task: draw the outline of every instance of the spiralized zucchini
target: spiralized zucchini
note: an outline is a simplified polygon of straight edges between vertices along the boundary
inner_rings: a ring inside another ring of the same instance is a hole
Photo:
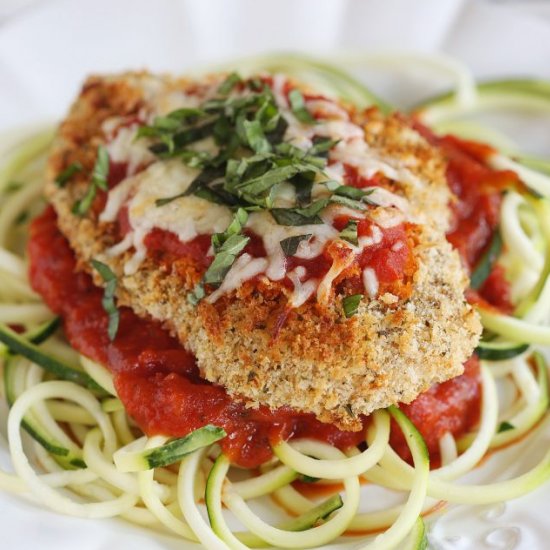
[[[536,345],[550,343],[550,161],[519,154],[513,141],[477,123],[460,121],[462,114],[510,107],[550,112],[550,83],[531,81],[500,81],[478,85],[468,70],[452,59],[393,54],[357,55],[337,58],[338,67],[321,60],[297,56],[267,56],[237,63],[240,70],[284,71],[361,107],[376,105],[388,113],[392,108],[341,67],[388,67],[418,63],[452,77],[457,82],[454,90],[423,103],[414,110],[420,120],[442,130],[503,145],[489,160],[491,166],[514,170],[527,186],[525,191],[509,191],[504,199],[500,223],[503,246],[498,262],[506,269],[516,309],[510,316],[479,306],[481,318],[492,339],[479,347],[482,358],[482,409],[478,428],[456,441],[449,432],[440,441],[442,465],[430,471],[427,449],[417,429],[399,409],[377,411],[365,434],[366,450],[347,449],[345,453],[327,444],[311,440],[284,441],[273,448],[275,459],[258,471],[235,477],[233,467],[214,442],[225,434],[214,428],[177,440],[143,436],[125,413],[108,370],[71,349],[58,330],[58,322],[29,285],[24,247],[25,224],[23,213],[41,209],[41,175],[52,130],[40,132],[13,146],[0,169],[0,325],[0,357],[2,372],[2,395],[10,406],[7,425],[13,473],[0,471],[0,489],[21,495],[59,512],[82,517],[120,517],[128,521],[217,549],[258,547],[305,548],[328,544],[344,534],[354,538],[361,549],[425,549],[429,528],[421,518],[445,503],[485,504],[518,497],[540,486],[550,478],[550,453],[530,470],[514,478],[481,485],[463,485],[459,479],[474,468],[492,450],[532,433],[547,414],[549,400],[547,363]],[[403,503],[367,512],[360,510],[363,481],[403,494]],[[390,421],[392,417],[404,434],[413,458],[413,465],[404,462],[389,446]],[[273,525],[259,516],[253,500],[268,497],[291,516]],[[300,493],[292,483],[303,478],[335,490],[321,502]],[[512,404],[502,403],[496,388],[505,379],[516,388],[517,398]],[[36,440],[30,454],[21,442],[24,429]],[[24,330],[16,335],[8,327],[17,324]]]

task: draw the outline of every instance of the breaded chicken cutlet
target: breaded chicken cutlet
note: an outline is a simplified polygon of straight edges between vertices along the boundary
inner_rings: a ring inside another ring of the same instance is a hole
[[[409,402],[430,386],[459,375],[476,344],[481,330],[478,318],[463,296],[468,281],[458,256],[445,239],[453,197],[445,182],[445,159],[414,130],[407,119],[399,115],[383,116],[375,109],[360,112],[279,75],[242,79],[235,75],[211,76],[195,81],[132,72],[118,76],[89,78],[58,132],[49,162],[46,194],[57,212],[58,224],[76,254],[80,268],[92,274],[97,285],[105,285],[105,267],[116,276],[116,302],[158,320],[195,355],[202,376],[249,406],[290,407],[347,430],[361,429],[361,416],[398,402]]]

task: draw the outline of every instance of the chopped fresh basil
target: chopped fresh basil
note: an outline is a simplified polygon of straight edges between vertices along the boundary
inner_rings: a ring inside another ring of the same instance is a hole
[[[109,173],[109,156],[107,150],[104,146],[99,146],[97,152],[97,156],[95,164],[92,173],[92,183],[97,187],[103,190],[107,190],[108,186],[107,181]]]
[[[222,83],[219,87],[217,91],[219,95],[223,95],[224,96],[229,94],[234,88],[237,84],[241,82],[241,77],[236,73],[231,73]]]
[[[186,196],[188,194],[185,192],[169,197],[155,200],[155,206],[160,207],[170,203],[179,198]]]
[[[341,185],[333,192],[337,195],[349,198],[350,199],[360,201],[370,194],[369,192],[366,192],[361,189],[350,186],[345,185]]]
[[[201,280],[195,287],[193,291],[189,294],[187,298],[188,302],[195,306],[204,298],[205,294],[204,284]]]
[[[331,202],[340,204],[349,208],[362,211],[366,210],[365,204],[361,201],[354,200],[344,196],[333,194],[331,197]]]
[[[223,233],[217,233],[211,236],[212,247],[215,253],[214,259],[204,274],[202,279],[188,296],[188,301],[192,304],[196,306],[205,295],[204,285],[207,284],[215,286],[219,286],[223,281],[226,275],[239,255],[248,243],[251,238],[241,233],[248,218],[248,212],[240,207],[235,213],[231,223]]]
[[[319,215],[320,211],[328,205],[330,201],[329,199],[319,199],[306,208],[275,208],[270,211],[275,220],[279,225],[292,226],[297,226],[313,224],[322,224],[323,222]]]
[[[363,297],[363,294],[356,294],[345,297],[342,301],[344,312],[346,317],[349,318],[356,314],[360,303]]]
[[[301,242],[305,240],[309,240],[312,236],[312,234],[305,234],[289,237],[280,241],[281,247],[285,256],[292,256],[296,253],[298,246]]]
[[[194,192],[194,195],[214,203],[231,206],[237,206],[241,203],[238,199],[223,189],[223,184],[216,184],[209,187],[205,186],[201,187]],[[250,207],[243,205],[249,211]]]
[[[298,89],[294,89],[289,92],[288,96],[291,106],[292,111],[296,118],[301,122],[307,124],[315,124],[316,122],[315,118],[310,113],[305,106],[305,102],[302,93]]]
[[[334,140],[330,138],[315,136],[313,139],[313,143],[312,147],[308,150],[308,154],[314,156],[323,156],[329,152],[340,140]]]
[[[253,151],[257,153],[265,153],[271,151],[271,145],[265,136],[261,123],[257,120],[252,121],[244,120],[243,123],[244,132],[246,140]]]
[[[79,216],[84,216],[91,206],[96,196],[97,192],[97,188],[92,182],[88,188],[87,192],[83,198],[75,202],[72,208],[72,213]]]
[[[271,170],[259,176],[238,183],[235,187],[239,192],[245,190],[249,194],[256,195],[270,189],[275,185],[284,182],[301,171],[301,167],[298,165],[287,165],[274,168]]]
[[[515,429],[515,426],[512,424],[506,421],[504,421],[499,425],[498,432],[499,433]]]
[[[158,138],[166,144],[170,150],[173,146],[172,139],[172,135],[184,128],[184,125],[194,123],[201,116],[206,114],[203,110],[194,108],[182,108],[174,111],[163,117],[156,117],[152,125],[141,126],[136,133],[135,139],[139,139],[143,137],[154,138]]]
[[[169,197],[158,199],[154,202],[156,206],[160,207],[170,203],[177,199],[197,193],[199,190],[203,189],[205,185],[213,182],[218,179],[223,173],[218,169],[206,168],[190,183],[186,190],[176,195]]]
[[[96,161],[93,169],[90,183],[87,191],[84,197],[74,203],[72,211],[75,215],[82,216],[86,214],[90,208],[97,194],[97,189],[108,190],[108,185],[107,181],[109,173],[109,158],[107,150],[104,146],[98,146]]]
[[[358,237],[357,230],[358,224],[357,220],[349,220],[344,228],[340,233],[340,238],[349,242],[354,245],[358,246]]]
[[[223,233],[214,234],[212,237],[212,244],[215,254],[222,250],[224,243],[226,243],[230,237],[238,235],[241,233],[248,219],[248,214],[245,209],[239,208],[235,214],[231,223]]]
[[[75,174],[81,172],[83,169],[82,165],[78,162],[72,163],[59,174],[58,175],[55,180],[56,185],[61,188],[65,186],[72,178]]]
[[[101,277],[106,284],[104,290],[104,294],[102,300],[102,305],[109,318],[108,329],[108,335],[111,342],[115,338],[118,330],[120,319],[120,314],[117,308],[114,300],[117,283],[116,275],[112,271],[107,265],[97,260],[92,259],[91,264]]]
[[[333,201],[340,202],[343,204],[354,204],[356,205],[362,201],[368,204],[374,204],[368,198],[373,192],[372,188],[366,191],[362,189],[346,185],[341,185],[339,182],[331,180],[323,182],[327,189],[333,193]],[[364,209],[364,206],[360,205],[360,209]],[[349,201],[355,201],[352,203]]]
[[[279,109],[270,86],[259,80],[243,80],[236,74],[231,74],[219,87],[215,97],[206,101],[196,109],[181,109],[155,119],[153,125],[141,128],[137,137],[149,137],[152,141],[149,149],[161,158],[181,158],[187,165],[203,169],[184,193],[170,197],[158,199],[155,204],[162,206],[178,198],[192,194],[213,202],[248,211],[269,210],[278,225],[297,226],[324,223],[320,216],[321,210],[333,202],[359,210],[365,210],[369,192],[332,181],[323,181],[332,196],[311,202],[313,182],[327,176],[323,172],[328,162],[328,153],[339,141],[315,135],[311,148],[304,150],[283,139],[288,125],[283,112]],[[302,93],[295,89],[288,94],[293,114],[304,124],[316,124],[316,119],[307,111]],[[288,208],[273,208],[277,190],[285,182],[292,184],[296,192],[296,203]],[[213,138],[218,148],[217,154],[194,151],[187,146],[208,137]],[[346,236],[352,243],[354,238],[349,227]],[[232,90],[239,84],[239,94],[230,95]],[[214,264],[226,265],[223,257]],[[218,236],[222,245],[226,239]]]
[[[162,158],[171,158],[179,155],[181,151],[189,145],[202,140],[212,135],[215,123],[213,119],[207,119],[197,126],[185,127],[175,133],[163,133],[159,135],[160,142],[150,146],[149,150]]]
[[[183,163],[192,168],[203,168],[209,164],[212,160],[212,155],[205,151],[197,151],[186,149],[179,153],[179,157],[181,158]]]
[[[243,235],[232,235],[222,244],[212,262],[204,275],[203,282],[207,284],[216,285],[220,285],[225,277],[240,253],[245,247],[251,238]]]
[[[311,194],[314,181],[315,173],[309,173],[307,172],[298,174],[289,180],[294,186],[296,193],[296,198],[297,202],[300,207],[304,207],[308,205],[311,201]]]
[[[162,132],[164,131],[168,132],[173,131],[180,128],[181,124],[177,117],[173,116],[164,116],[162,117],[156,117],[154,121],[153,126],[156,130]]]

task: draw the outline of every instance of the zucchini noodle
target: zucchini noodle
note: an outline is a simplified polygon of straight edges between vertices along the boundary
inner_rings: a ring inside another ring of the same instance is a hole
[[[447,503],[478,505],[518,498],[550,479],[550,453],[538,458],[538,464],[516,477],[478,485],[464,484],[461,478],[478,466],[490,452],[530,434],[535,439],[539,423],[543,425],[549,406],[548,364],[537,346],[550,344],[550,162],[518,153],[514,141],[478,123],[458,120],[465,114],[512,108],[550,113],[550,83],[522,80],[499,81],[477,84],[469,70],[449,58],[395,54],[354,54],[334,58],[337,66],[310,57],[279,55],[250,59],[235,64],[242,71],[283,71],[318,86],[322,91],[364,107],[375,104],[386,112],[394,110],[344,69],[421,65],[450,76],[457,86],[450,92],[431,99],[414,108],[417,118],[437,130],[448,130],[472,139],[484,139],[500,146],[486,161],[494,168],[514,170],[526,188],[507,191],[503,199],[499,227],[504,245],[497,261],[506,271],[515,312],[507,315],[480,303],[478,309],[486,332],[480,344],[482,403],[477,429],[456,439],[449,431],[439,441],[441,465],[431,470],[427,448],[419,432],[401,410],[394,407],[374,413],[365,433],[365,446],[341,450],[320,441],[298,439],[273,445],[274,458],[255,472],[233,467],[216,444],[226,433],[214,426],[205,426],[183,438],[145,437],[126,414],[108,369],[72,349],[58,329],[59,322],[29,285],[25,252],[28,213],[37,213],[44,204],[41,197],[44,160],[54,132],[50,129],[36,133],[10,149],[0,167],[0,343],[1,394],[8,404],[7,431],[13,472],[0,471],[0,490],[11,492],[65,514],[89,518],[119,517],[149,529],[200,543],[210,549],[243,549],[251,547],[307,548],[328,544],[343,536],[363,550],[424,549],[429,525],[421,519]],[[363,512],[361,493],[368,493],[372,486],[398,494],[399,504]],[[402,431],[412,456],[412,464],[405,462],[390,446],[390,421]],[[267,503],[287,518],[270,524],[258,514]],[[323,488],[324,500],[310,497],[301,489],[306,481]],[[508,404],[497,388],[506,383],[515,397]],[[33,439],[33,445],[24,444],[23,431]]]

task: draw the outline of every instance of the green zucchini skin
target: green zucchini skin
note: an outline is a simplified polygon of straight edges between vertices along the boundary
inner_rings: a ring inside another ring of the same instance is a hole
[[[66,365],[57,359],[46,354],[34,344],[22,336],[12,330],[4,324],[0,324],[0,341],[6,345],[12,353],[22,356],[35,363],[60,379],[70,381],[103,394],[104,390],[86,373],[75,369]]]
[[[227,435],[224,429],[210,424],[197,429],[185,436],[167,441],[163,444],[158,446],[143,450],[133,450],[131,444],[125,448],[119,449],[113,456],[115,464],[120,471],[127,472],[136,472],[149,470],[170,465],[179,461],[191,453],[199,449],[209,446],[223,438]]]
[[[156,449],[143,452],[143,457],[150,469],[166,466],[174,463],[180,460],[187,455],[196,450],[210,445],[226,436],[226,432],[222,428],[211,425],[206,425],[181,438],[175,439]]]
[[[44,342],[48,339],[60,328],[61,324],[61,317],[54,317],[53,319],[42,324],[35,329],[24,334],[25,338],[30,342],[36,345],[38,345]]]
[[[47,432],[32,415],[27,414],[21,423],[21,427],[48,452],[53,455],[59,464],[67,469],[82,468],[86,468],[86,464],[80,457],[76,456]],[[4,365],[4,383],[6,400],[10,408],[18,397],[15,392],[14,383],[17,373],[17,366],[13,358],[8,358]]]
[[[529,344],[483,342],[479,342],[478,346],[475,351],[480,359],[494,361],[500,361],[510,359],[518,356],[525,352],[529,348]]]
[[[489,276],[495,263],[501,252],[502,248],[502,240],[500,232],[497,228],[487,249],[480,259],[470,277],[470,285],[472,289],[477,290],[481,288]]]
[[[223,517],[220,517],[221,508],[216,489],[216,485],[222,484],[227,470],[228,460],[226,456],[222,454],[216,460],[208,476],[205,491],[205,504],[212,529],[225,543],[230,543],[225,534]],[[318,523],[343,506],[343,500],[339,493],[330,497],[302,515],[281,523],[276,527],[288,531],[304,531],[314,528]],[[260,537],[249,533],[238,533],[237,537],[249,546],[258,547],[270,546]]]

